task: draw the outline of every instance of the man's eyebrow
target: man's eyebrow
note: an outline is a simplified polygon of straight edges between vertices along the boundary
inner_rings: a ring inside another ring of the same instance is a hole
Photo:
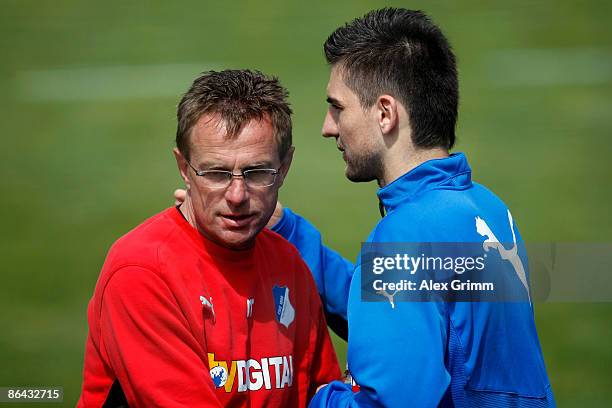
[[[268,161],[260,161],[258,162],[254,162],[244,166],[244,169],[267,168],[273,168],[273,166],[272,162]]]
[[[341,106],[341,102],[336,99],[330,96],[327,96],[327,100],[326,98],[327,103],[334,105],[336,105]]]
[[[230,171],[223,164],[212,161],[203,161],[198,163],[198,170],[225,170]],[[267,161],[263,160],[264,161],[256,161],[248,164],[242,167],[243,170],[249,169],[262,168],[273,168],[273,164],[271,161]]]
[[[202,169],[223,169],[224,167],[222,164],[211,161],[209,161],[203,160],[205,161],[197,162],[197,168]]]

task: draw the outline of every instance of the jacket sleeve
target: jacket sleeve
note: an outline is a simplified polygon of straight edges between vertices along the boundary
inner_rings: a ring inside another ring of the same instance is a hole
[[[103,293],[100,316],[101,351],[106,353],[110,364],[117,377],[131,407],[210,407],[221,406],[214,394],[214,386],[210,378],[206,362],[201,358],[206,354],[189,328],[188,323],[168,286],[157,274],[140,266],[129,266],[117,270],[109,281]]]
[[[447,305],[441,302],[396,301],[393,308],[389,301],[371,302],[361,300],[362,268],[358,267],[355,271],[351,291],[349,313],[350,327],[348,345],[349,370],[359,387],[359,392],[354,392],[344,384],[335,382],[321,389],[311,401],[311,407],[437,407],[444,400],[450,381],[450,375],[445,364],[446,349],[450,330]],[[390,222],[387,226],[374,230],[372,242],[412,242],[404,235],[399,235],[394,228],[397,223]]]
[[[338,364],[338,360],[328,332],[326,321],[319,298],[313,287],[311,299],[311,303],[317,307],[313,307],[310,343],[311,349],[310,382],[308,392],[308,401],[312,398],[319,386],[324,385],[341,378],[341,372]]]
[[[442,400],[450,382],[450,376],[445,367],[444,361],[447,332],[444,318],[438,304],[431,302],[396,302],[394,308],[387,302],[362,302],[353,310],[352,302],[350,316],[351,324],[348,355],[350,371],[359,388],[359,392],[353,392],[349,386],[335,381],[317,392],[309,407],[401,407],[405,406],[424,407],[437,407]]]
[[[323,302],[327,314],[338,317],[345,321],[347,320],[347,309],[348,293],[354,269],[354,265],[339,254],[323,245],[321,234],[310,222],[285,207],[282,218],[271,228],[296,246],[303,259],[310,269],[317,286],[318,292]]]

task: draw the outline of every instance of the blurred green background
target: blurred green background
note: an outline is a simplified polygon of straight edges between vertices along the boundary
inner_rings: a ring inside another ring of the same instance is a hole
[[[283,202],[312,220],[322,231],[328,244],[352,259],[379,216],[374,184],[350,184],[343,176],[344,165],[333,142],[320,137],[328,69],[322,56],[322,43],[335,27],[371,9],[389,5],[423,9],[445,30],[459,58],[461,101],[457,151],[467,152],[476,179],[495,191],[510,206],[526,241],[612,241],[610,209],[612,177],[610,133],[612,129],[612,9],[608,1],[460,2],[396,2],[358,1],[177,2],[1,1],[0,6],[0,131],[2,135],[0,162],[2,205],[0,309],[0,386],[64,386],[66,406],[74,406],[80,392],[83,351],[87,330],[86,308],[106,252],[113,241],[149,216],[171,205],[173,188],[181,185],[171,153],[175,128],[175,106],[197,72],[212,68],[256,68],[278,76],[290,91],[294,110],[296,158],[282,195]],[[545,303],[535,305],[538,329],[554,392],[560,407],[604,407],[612,398],[612,308],[611,304]],[[344,360],[345,345],[337,340],[338,352]]]

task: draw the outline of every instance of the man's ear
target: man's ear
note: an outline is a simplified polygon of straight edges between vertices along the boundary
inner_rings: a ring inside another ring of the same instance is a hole
[[[380,130],[383,135],[389,134],[396,129],[399,124],[398,107],[398,102],[393,96],[384,94],[379,96],[375,105],[375,110]]]
[[[288,172],[292,162],[293,155],[295,150],[294,146],[291,146],[286,153],[284,158],[279,169],[279,173],[280,179],[278,183],[279,183],[279,187],[281,187]]]
[[[189,190],[191,182],[188,175],[190,169],[189,165],[187,161],[177,147],[173,148],[173,153],[175,157],[177,164],[178,169],[181,177],[185,183],[187,190]]]

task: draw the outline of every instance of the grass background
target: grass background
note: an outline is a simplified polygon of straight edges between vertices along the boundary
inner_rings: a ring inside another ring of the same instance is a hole
[[[296,160],[282,192],[282,201],[310,219],[322,230],[328,244],[352,259],[379,216],[374,184],[351,184],[344,179],[342,161],[333,143],[320,137],[328,70],[322,56],[322,43],[335,27],[374,8],[390,5],[424,9],[443,27],[459,57],[461,100],[457,150],[468,153],[476,180],[490,187],[509,204],[526,241],[602,242],[612,240],[609,204],[611,200],[612,48],[611,4],[604,1],[463,2],[294,1],[234,2],[0,1],[0,128],[1,255],[0,312],[0,386],[63,385],[66,406],[74,406],[80,392],[87,305],[106,252],[113,241],[142,220],[172,204],[171,191],[180,184],[172,154],[176,102],[198,72],[210,68],[254,68],[279,76],[292,95]],[[560,407],[604,407],[612,397],[612,305],[601,303],[535,304],[539,334],[553,388]],[[345,345],[336,341],[339,354],[344,359]]]

